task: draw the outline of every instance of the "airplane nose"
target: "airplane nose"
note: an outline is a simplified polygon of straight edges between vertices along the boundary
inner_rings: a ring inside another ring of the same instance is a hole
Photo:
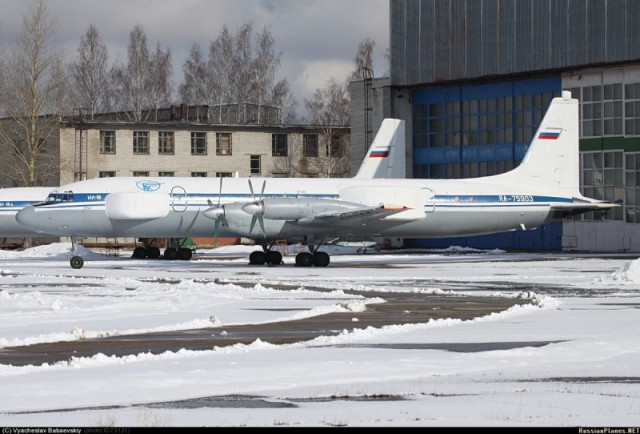
[[[34,230],[39,233],[46,233],[40,229],[38,223],[42,223],[42,219],[38,216],[34,207],[30,205],[17,212],[15,218],[17,222],[21,225],[30,229]]]

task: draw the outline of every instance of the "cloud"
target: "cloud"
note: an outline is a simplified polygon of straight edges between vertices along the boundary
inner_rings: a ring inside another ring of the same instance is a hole
[[[108,47],[111,61],[125,55],[130,31],[138,24],[144,28],[150,47],[158,43],[172,51],[175,88],[182,81],[182,66],[191,46],[196,42],[205,50],[226,24],[232,32],[244,23],[251,22],[257,32],[267,26],[273,33],[277,50],[282,52],[282,67],[278,78],[287,78],[299,103],[310,96],[316,86],[321,85],[332,76],[343,74],[345,78],[351,71],[358,43],[369,36],[376,41],[376,77],[389,69],[383,62],[383,54],[388,47],[389,0],[184,0],[178,1],[132,0],[89,1],[85,0],[59,0],[47,2],[51,16],[57,23],[56,45],[66,50],[69,58],[74,57],[81,38],[91,23],[95,25]],[[3,12],[0,21],[0,39],[5,46],[20,33],[23,17],[31,1],[0,0],[0,8]]]

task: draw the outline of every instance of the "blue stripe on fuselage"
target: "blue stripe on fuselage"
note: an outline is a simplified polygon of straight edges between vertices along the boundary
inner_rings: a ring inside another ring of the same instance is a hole
[[[435,206],[443,208],[482,207],[503,207],[507,206],[528,207],[547,205],[554,203],[572,203],[572,199],[568,198],[549,196],[521,195],[505,194],[507,195],[435,195],[432,202],[425,204],[425,206]],[[224,194],[218,199],[217,194],[195,193],[183,195],[177,194],[172,197],[177,200],[188,199],[187,203],[175,203],[176,206],[203,207],[209,206],[219,200],[223,205],[233,202],[245,201],[249,202],[257,200],[257,196],[245,193],[231,194]],[[72,201],[61,201],[41,202],[34,205],[39,207],[72,209],[76,207],[103,206],[108,193],[74,193]],[[311,199],[340,199],[337,194],[300,194],[296,195],[282,194],[266,194],[264,198],[285,198],[289,197]],[[34,202],[19,202],[29,205]]]

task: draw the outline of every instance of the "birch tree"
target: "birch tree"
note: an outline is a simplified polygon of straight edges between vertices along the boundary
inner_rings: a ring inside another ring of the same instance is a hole
[[[150,82],[152,105],[156,117],[153,119],[157,121],[157,111],[160,107],[169,105],[172,91],[171,79],[172,73],[172,68],[171,53],[170,49],[163,50],[159,43],[157,43],[155,52],[150,59],[149,72],[151,83]]]
[[[109,85],[107,65],[108,61],[108,49],[102,40],[96,27],[92,23],[81,39],[80,45],[78,48],[78,59],[73,66],[73,81],[76,98],[76,104],[89,110],[92,119],[95,113],[108,110],[109,106]]]
[[[364,69],[373,70],[373,54],[375,46],[375,41],[369,37],[368,37],[359,43],[354,60],[354,64],[355,68],[348,80],[353,81],[364,78],[363,73]]]
[[[48,150],[58,133],[61,119],[59,115],[65,112],[66,80],[68,76],[68,67],[64,64],[63,55],[52,47],[52,39],[55,33],[55,26],[49,15],[45,0],[37,0],[29,8],[22,21],[23,26],[20,34],[7,54],[3,77],[0,86],[0,102],[5,118],[0,127],[0,144],[3,149],[4,174],[12,179],[15,186],[35,186],[58,181],[60,167],[59,154]]]
[[[322,177],[344,177],[349,170],[349,147],[338,134],[336,127],[345,127],[350,125],[350,101],[347,87],[334,78],[330,78],[323,88],[318,88],[310,99],[305,99],[305,105],[309,115],[309,119],[312,124],[319,126],[321,131],[319,143],[323,151],[318,153],[318,157],[309,158],[308,164],[314,167]]]
[[[254,122],[262,123],[262,107],[266,105],[281,107],[281,118],[289,121],[295,118],[296,105],[287,80],[276,81],[276,76],[281,63],[281,54],[275,50],[275,42],[270,30],[266,28],[254,36],[253,25],[245,22],[233,35],[225,25],[218,36],[210,44],[205,69],[202,53],[197,46],[193,48],[183,66],[185,78],[180,87],[180,94],[185,102],[218,106],[218,122],[229,121],[241,123]],[[234,106],[239,110],[222,119],[222,105]],[[254,113],[246,113],[243,108],[248,105],[253,105],[257,108]]]
[[[112,96],[118,109],[126,111],[131,121],[144,121],[148,119],[152,109],[157,109],[159,104],[168,101],[171,90],[170,84],[171,82],[172,68],[170,50],[163,51],[158,43],[154,54],[150,53],[146,35],[141,25],[136,25],[131,32],[127,49],[127,63],[118,62],[113,66],[110,73],[112,85]]]
[[[178,89],[179,96],[184,103],[191,105],[207,103],[207,64],[200,46],[195,42],[191,48],[183,66],[183,74],[184,80]]]

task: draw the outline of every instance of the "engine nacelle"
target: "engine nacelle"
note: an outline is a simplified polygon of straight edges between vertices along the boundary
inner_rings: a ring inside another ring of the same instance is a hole
[[[292,221],[306,219],[312,219],[321,214],[336,212],[345,212],[363,208],[362,205],[341,201],[329,199],[289,198],[267,198],[260,201],[256,210],[261,213],[264,219]]]

